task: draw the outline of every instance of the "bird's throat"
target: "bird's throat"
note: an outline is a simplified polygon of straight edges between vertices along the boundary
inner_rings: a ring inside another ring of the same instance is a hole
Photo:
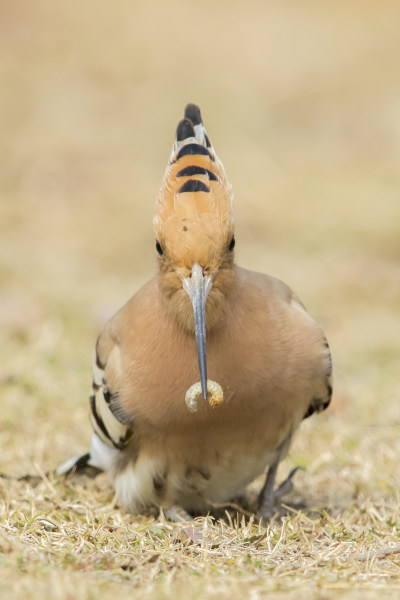
[[[165,271],[161,270],[159,274],[159,288],[162,306],[171,319],[180,327],[189,333],[194,335],[194,324],[193,309],[191,301],[185,290],[183,289],[181,279],[172,271]],[[233,267],[216,274],[206,300],[206,329],[207,333],[223,326],[229,302],[233,302],[234,292],[234,283],[235,275]]]

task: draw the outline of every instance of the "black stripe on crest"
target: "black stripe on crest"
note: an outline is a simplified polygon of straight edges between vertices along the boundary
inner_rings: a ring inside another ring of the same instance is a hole
[[[209,187],[199,180],[190,179],[187,181],[179,188],[178,193],[193,192],[208,192],[210,191]]]
[[[218,180],[217,176],[211,171],[205,168],[196,165],[192,165],[184,168],[177,173],[176,177],[180,177],[198,175],[208,175],[209,179],[214,181]]]
[[[175,160],[178,160],[184,156],[189,155],[201,155],[208,156],[212,160],[214,160],[207,148],[199,144],[194,143],[190,143],[182,147],[177,156]]]

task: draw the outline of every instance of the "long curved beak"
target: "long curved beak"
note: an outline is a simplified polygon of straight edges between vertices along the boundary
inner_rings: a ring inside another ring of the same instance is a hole
[[[212,276],[203,274],[202,266],[195,263],[192,268],[191,276],[182,278],[183,286],[184,290],[188,293],[192,303],[194,315],[194,321],[200,379],[203,397],[207,400],[207,371],[206,348],[206,333],[205,310],[206,299],[209,291],[212,285]]]

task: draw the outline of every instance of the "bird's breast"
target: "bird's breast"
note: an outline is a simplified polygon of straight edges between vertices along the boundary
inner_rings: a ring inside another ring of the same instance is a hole
[[[245,447],[253,437],[258,440],[259,450],[273,448],[280,443],[293,423],[298,423],[304,413],[304,401],[296,395],[292,372],[296,370],[288,367],[287,363],[290,359],[290,349],[272,348],[276,333],[258,320],[257,328],[253,328],[251,320],[229,320],[211,332],[207,337],[207,355],[208,377],[221,385],[224,395],[223,404],[214,408],[200,397],[197,412],[193,413],[188,410],[185,401],[185,393],[199,378],[195,337],[180,328],[170,319],[166,319],[161,307],[156,305],[153,309],[151,319],[136,320],[131,329],[136,333],[130,343],[121,348],[122,371],[125,376],[121,386],[120,401],[124,410],[131,418],[136,431],[143,431],[142,437],[170,440],[184,439],[186,435],[197,445],[203,444],[221,448],[236,439]]]
[[[126,334],[121,336],[120,349],[122,378],[119,399],[133,426],[134,461],[122,461],[116,484],[120,498],[143,498],[147,504],[168,504],[177,501],[188,509],[207,499],[221,502],[259,475],[273,458],[277,447],[299,424],[310,402],[316,370],[322,366],[314,349],[315,327],[310,319],[291,309],[287,303],[268,302],[254,292],[254,300],[246,287],[247,296],[238,297],[238,306],[232,305],[225,311],[225,319],[207,334],[207,355],[208,377],[221,385],[225,396],[222,405],[213,408],[200,398],[197,413],[189,412],[185,402],[185,393],[199,378],[195,338],[166,314],[157,294],[135,303],[125,315],[123,324]]]

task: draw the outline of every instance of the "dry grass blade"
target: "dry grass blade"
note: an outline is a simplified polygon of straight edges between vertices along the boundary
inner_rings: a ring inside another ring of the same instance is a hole
[[[369,552],[365,553],[357,554],[349,558],[349,560],[364,561],[375,559],[382,559],[387,557],[391,555],[400,553],[400,545],[395,546],[387,548],[374,552]]]

